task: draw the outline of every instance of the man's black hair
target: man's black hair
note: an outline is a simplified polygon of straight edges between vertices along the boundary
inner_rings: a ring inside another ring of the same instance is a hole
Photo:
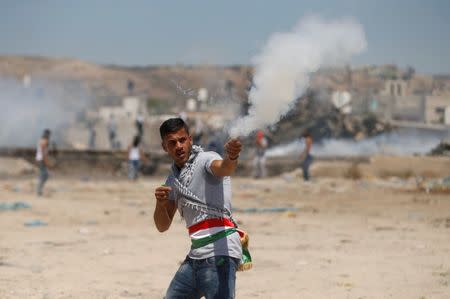
[[[183,128],[184,128],[187,133],[189,134],[189,129],[186,123],[180,118],[170,118],[163,122],[160,127],[160,131],[161,139],[165,139],[163,138],[168,135],[176,132]]]
[[[49,139],[51,133],[50,129],[45,129],[42,135],[42,138],[47,139]]]
[[[133,139],[133,144],[132,142],[133,147],[138,147],[141,141],[141,139],[140,135],[136,135]]]

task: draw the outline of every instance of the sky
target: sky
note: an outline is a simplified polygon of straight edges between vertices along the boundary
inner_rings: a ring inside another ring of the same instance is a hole
[[[267,1],[259,0],[203,0],[75,0],[0,0],[0,55],[32,55],[56,57],[72,57],[96,63],[135,66],[166,64],[194,64],[203,63],[227,65],[238,64],[251,64],[253,56],[257,55],[272,33],[290,31],[301,18],[308,15],[316,15],[331,19],[351,17],[361,23],[366,33],[369,49],[351,62],[355,65],[374,64],[396,64],[401,67],[412,66],[420,73],[435,74],[450,74],[450,1],[446,0],[335,0],[292,1],[286,0]]]

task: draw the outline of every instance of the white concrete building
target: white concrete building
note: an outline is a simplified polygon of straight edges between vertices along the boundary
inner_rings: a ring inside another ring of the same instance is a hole
[[[380,92],[381,95],[386,96],[404,96],[409,95],[409,85],[407,81],[405,80],[386,80],[384,89]]]
[[[133,121],[137,119],[138,115],[146,115],[146,110],[141,100],[137,97],[125,97],[122,101],[122,106],[104,106],[100,107],[98,115],[100,119],[106,122],[112,118],[119,120],[129,120]]]
[[[425,123],[445,123],[446,121],[450,122],[445,116],[450,112],[446,112],[450,109],[450,96],[426,96],[425,105]]]
[[[344,114],[349,114],[352,112],[352,108],[351,104],[352,98],[351,94],[347,91],[334,91],[331,97],[331,100],[334,106]]]

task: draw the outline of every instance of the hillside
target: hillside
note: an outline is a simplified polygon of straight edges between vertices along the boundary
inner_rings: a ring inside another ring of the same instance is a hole
[[[181,65],[129,67],[109,65],[100,65],[70,58],[57,58],[22,56],[0,56],[0,78],[16,79],[21,82],[26,75],[31,76],[31,82],[44,81],[62,85],[69,84],[77,86],[82,89],[91,97],[95,99],[95,105],[118,103],[121,97],[128,93],[127,84],[130,79],[134,84],[134,93],[146,99],[152,99],[156,101],[172,101],[184,98],[195,97],[195,91],[204,86],[209,90],[212,97],[220,98],[229,95],[231,89],[237,98],[245,98],[245,91],[249,84],[249,79],[253,70],[251,66],[219,66],[203,65],[191,66]],[[449,76],[442,75],[434,76],[415,74],[412,69],[401,70],[392,64],[384,66],[368,66],[355,68],[325,69],[318,72],[314,75],[311,84],[314,89],[345,89],[360,93],[377,91],[383,88],[383,80],[387,78],[401,78],[409,75],[411,90],[415,93],[430,93],[434,91],[445,93],[450,91],[450,83]]]
[[[83,117],[85,111],[104,105],[114,105],[121,104],[121,99],[129,93],[129,86],[132,81],[132,93],[145,101],[153,114],[177,114],[184,110],[187,98],[196,98],[199,88],[208,88],[210,103],[222,104],[215,107],[216,112],[230,108],[230,100],[244,104],[247,99],[248,88],[251,83],[253,68],[249,66],[176,65],[164,66],[141,66],[129,67],[110,65],[100,65],[70,58],[27,57],[21,56],[0,56],[0,103],[4,109],[0,113],[4,130],[0,134],[0,144],[28,145],[35,141],[44,127],[59,129],[73,127],[76,123],[85,129],[87,123]],[[349,120],[342,117],[332,108],[329,100],[332,92],[336,90],[349,90],[356,100],[379,94],[388,79],[406,79],[411,94],[450,94],[450,76],[443,75],[435,76],[416,74],[413,68],[401,69],[394,65],[376,66],[325,68],[318,71],[311,76],[310,88],[303,97],[309,101],[298,101],[293,110],[281,120],[273,138],[274,143],[281,143],[298,136],[300,131],[309,128],[318,138],[327,137],[360,137],[376,135],[385,130],[384,126],[377,125],[378,121],[370,116],[362,116],[356,115]],[[8,111],[21,112],[12,114]]]
[[[0,56],[0,78],[15,79],[21,82],[26,75],[31,76],[31,83],[38,81],[50,82],[54,84],[76,84],[81,88],[91,97],[95,99],[95,106],[103,104],[114,104],[119,102],[120,98],[128,93],[127,84],[130,79],[134,85],[133,93],[147,99],[168,101],[195,96],[193,92],[202,87],[206,87],[212,96],[223,96],[227,87],[234,87],[238,95],[243,96],[243,92],[247,83],[247,73],[250,69],[246,66],[228,67],[204,66],[159,66],[137,67],[106,66],[85,62],[80,60],[67,58],[25,57],[17,56]]]

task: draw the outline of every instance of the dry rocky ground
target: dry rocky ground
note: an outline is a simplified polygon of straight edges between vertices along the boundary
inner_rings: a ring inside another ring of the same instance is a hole
[[[237,298],[243,298],[450,298],[450,196],[446,194],[429,194],[417,191],[412,180],[366,178],[355,181],[337,178],[318,178],[311,183],[302,183],[296,171],[277,177],[259,180],[247,178],[233,178],[234,207],[240,211],[235,214],[241,225],[250,235],[254,267],[251,271],[238,273],[237,282]],[[164,180],[158,177],[143,178],[136,182],[112,179],[103,181],[77,177],[69,178],[52,177],[48,184],[46,197],[38,198],[33,194],[34,178],[20,178],[0,180],[0,204],[9,204],[20,201],[29,204],[29,208],[0,211],[0,299],[31,298],[44,299],[63,298],[162,298],[171,279],[190,244],[182,220],[177,216],[170,230],[163,234],[156,232],[152,218],[154,204],[153,189]],[[279,212],[244,212],[249,208],[272,208],[277,207],[297,208],[297,211]],[[24,226],[32,220],[39,220],[46,224],[41,226]]]

